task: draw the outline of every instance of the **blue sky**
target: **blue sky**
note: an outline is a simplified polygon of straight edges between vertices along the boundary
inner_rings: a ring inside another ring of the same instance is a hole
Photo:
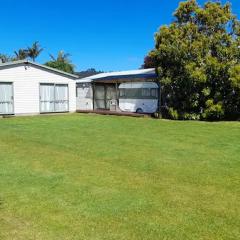
[[[172,13],[177,7],[180,1],[174,0],[150,0],[146,1],[128,0],[111,0],[99,1],[95,0],[89,1],[70,0],[66,1],[62,0],[6,0],[1,2],[1,29],[0,52],[10,54],[15,50],[30,45],[34,41],[38,40],[44,48],[44,53],[36,60],[42,64],[49,59],[49,53],[55,54],[60,50],[64,50],[72,55],[72,60],[78,70],[82,70],[93,67],[97,69],[106,71],[135,69],[140,67],[147,52],[153,48],[154,44],[154,34],[161,25],[170,23],[173,18]],[[233,12],[236,14],[240,12],[240,0],[232,0]],[[200,5],[205,1],[199,0]]]

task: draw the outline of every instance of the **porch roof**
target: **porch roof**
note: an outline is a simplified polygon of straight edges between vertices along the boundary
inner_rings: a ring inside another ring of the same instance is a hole
[[[133,70],[127,71],[113,72],[103,73],[92,76],[86,78],[80,79],[76,81],[77,83],[96,82],[103,82],[107,83],[118,82],[123,82],[142,81],[152,81],[156,80],[157,76],[157,75],[154,68],[150,68],[152,69],[147,69]]]

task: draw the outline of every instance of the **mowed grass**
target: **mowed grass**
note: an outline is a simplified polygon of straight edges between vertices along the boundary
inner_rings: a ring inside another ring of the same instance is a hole
[[[240,122],[209,123],[199,122],[183,122],[132,118],[73,114],[73,115],[26,117],[6,119],[0,119],[0,240],[17,240],[92,239],[140,240],[211,239],[240,239]]]

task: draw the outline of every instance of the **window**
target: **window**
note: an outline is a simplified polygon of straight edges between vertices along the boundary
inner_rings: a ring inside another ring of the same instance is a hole
[[[93,97],[93,93],[92,86],[89,84],[85,85],[81,84],[80,86],[78,83],[76,90],[76,96],[79,98],[83,99],[88,98],[92,99]]]
[[[151,97],[156,98],[158,98],[158,94],[157,89],[151,89]]]
[[[126,92],[125,89],[120,89],[119,97],[120,96],[121,97],[125,97],[126,96]]]
[[[123,88],[125,89],[120,89],[119,99],[157,99],[158,97],[158,93],[157,89],[152,88]]]
[[[142,90],[142,97],[150,97],[150,89],[144,88]]]

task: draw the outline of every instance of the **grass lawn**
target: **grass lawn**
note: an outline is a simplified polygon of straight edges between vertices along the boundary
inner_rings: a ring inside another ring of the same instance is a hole
[[[240,123],[228,122],[216,123],[165,121],[160,120],[74,114],[72,115],[27,117],[0,119],[0,240],[30,240],[89,239],[144,240],[209,239],[217,240],[230,239],[235,240],[240,239]]]

